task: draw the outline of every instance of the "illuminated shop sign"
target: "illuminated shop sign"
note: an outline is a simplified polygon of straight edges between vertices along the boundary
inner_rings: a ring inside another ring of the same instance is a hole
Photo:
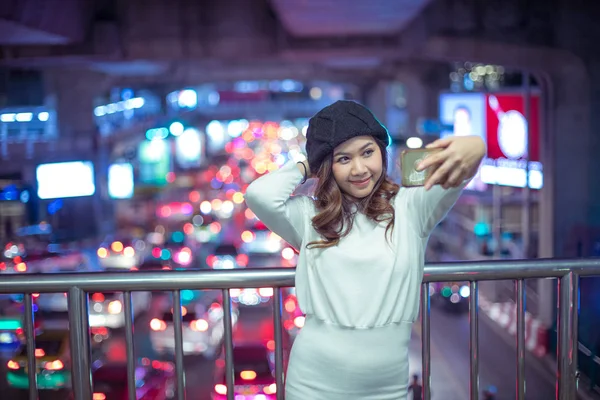
[[[529,188],[540,189],[543,185],[543,167],[539,160],[540,112],[540,99],[538,94],[531,95],[529,130],[525,116],[525,104],[523,95],[519,93],[486,94],[482,93],[445,93],[440,96],[440,122],[453,128],[440,133],[442,137],[453,135],[463,136],[470,135],[479,135],[486,141],[488,152],[477,177],[471,185],[475,189],[482,189],[482,184],[493,184],[517,187],[525,187],[527,183],[527,160],[529,160]],[[532,141],[528,146],[528,137]]]

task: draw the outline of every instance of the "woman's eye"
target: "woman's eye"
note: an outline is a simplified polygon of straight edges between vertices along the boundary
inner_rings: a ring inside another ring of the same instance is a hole
[[[366,150],[363,154],[366,156],[369,156],[373,154],[374,151],[371,149]]]

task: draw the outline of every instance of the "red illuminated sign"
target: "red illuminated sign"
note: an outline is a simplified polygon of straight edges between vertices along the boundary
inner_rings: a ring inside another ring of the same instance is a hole
[[[539,161],[539,149],[540,113],[539,106],[540,100],[539,95],[532,95],[530,105],[529,135],[527,135],[527,122],[525,118],[525,103],[523,94],[491,94],[486,96],[486,122],[488,157],[492,159],[504,158],[514,160],[525,159],[527,155],[527,137],[529,136],[530,143],[529,148],[530,152],[529,161]]]

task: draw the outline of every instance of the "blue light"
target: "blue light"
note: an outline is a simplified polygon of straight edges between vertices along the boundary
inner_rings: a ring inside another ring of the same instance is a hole
[[[23,190],[20,195],[20,201],[23,203],[28,203],[30,199],[30,194],[28,190]]]
[[[169,260],[171,257],[171,252],[167,249],[162,249],[161,252],[160,258],[163,260]]]
[[[166,139],[169,134],[169,130],[166,128],[162,127],[160,128],[156,128],[147,130],[146,133],[146,137],[148,140],[161,139]]]
[[[63,205],[63,202],[60,198],[49,203],[47,207],[47,210],[50,215],[53,215],[61,209]]]
[[[181,291],[181,297],[182,301],[189,302],[193,300],[195,296],[194,295],[194,291],[185,289]]]
[[[172,240],[177,243],[182,243],[185,237],[183,233],[179,231],[175,231],[177,232],[173,232],[172,236]]]
[[[211,181],[211,187],[214,189],[219,189],[223,186],[223,182],[218,181],[216,178],[213,178]]]

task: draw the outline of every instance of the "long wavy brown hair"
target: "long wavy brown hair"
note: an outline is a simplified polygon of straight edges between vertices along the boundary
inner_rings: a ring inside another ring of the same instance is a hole
[[[315,189],[314,201],[318,214],[312,218],[312,224],[315,230],[322,236],[322,240],[314,241],[307,244],[307,248],[326,248],[337,245],[341,239],[347,235],[352,228],[356,212],[362,212],[370,219],[377,222],[387,221],[386,236],[393,231],[395,211],[390,200],[399,192],[399,185],[393,182],[387,175],[388,154],[384,145],[376,141],[381,153],[382,161],[382,175],[376,183],[372,192],[364,198],[360,199],[353,198],[343,193],[335,181],[332,169],[333,155],[326,158],[322,163],[316,175],[318,182]]]

